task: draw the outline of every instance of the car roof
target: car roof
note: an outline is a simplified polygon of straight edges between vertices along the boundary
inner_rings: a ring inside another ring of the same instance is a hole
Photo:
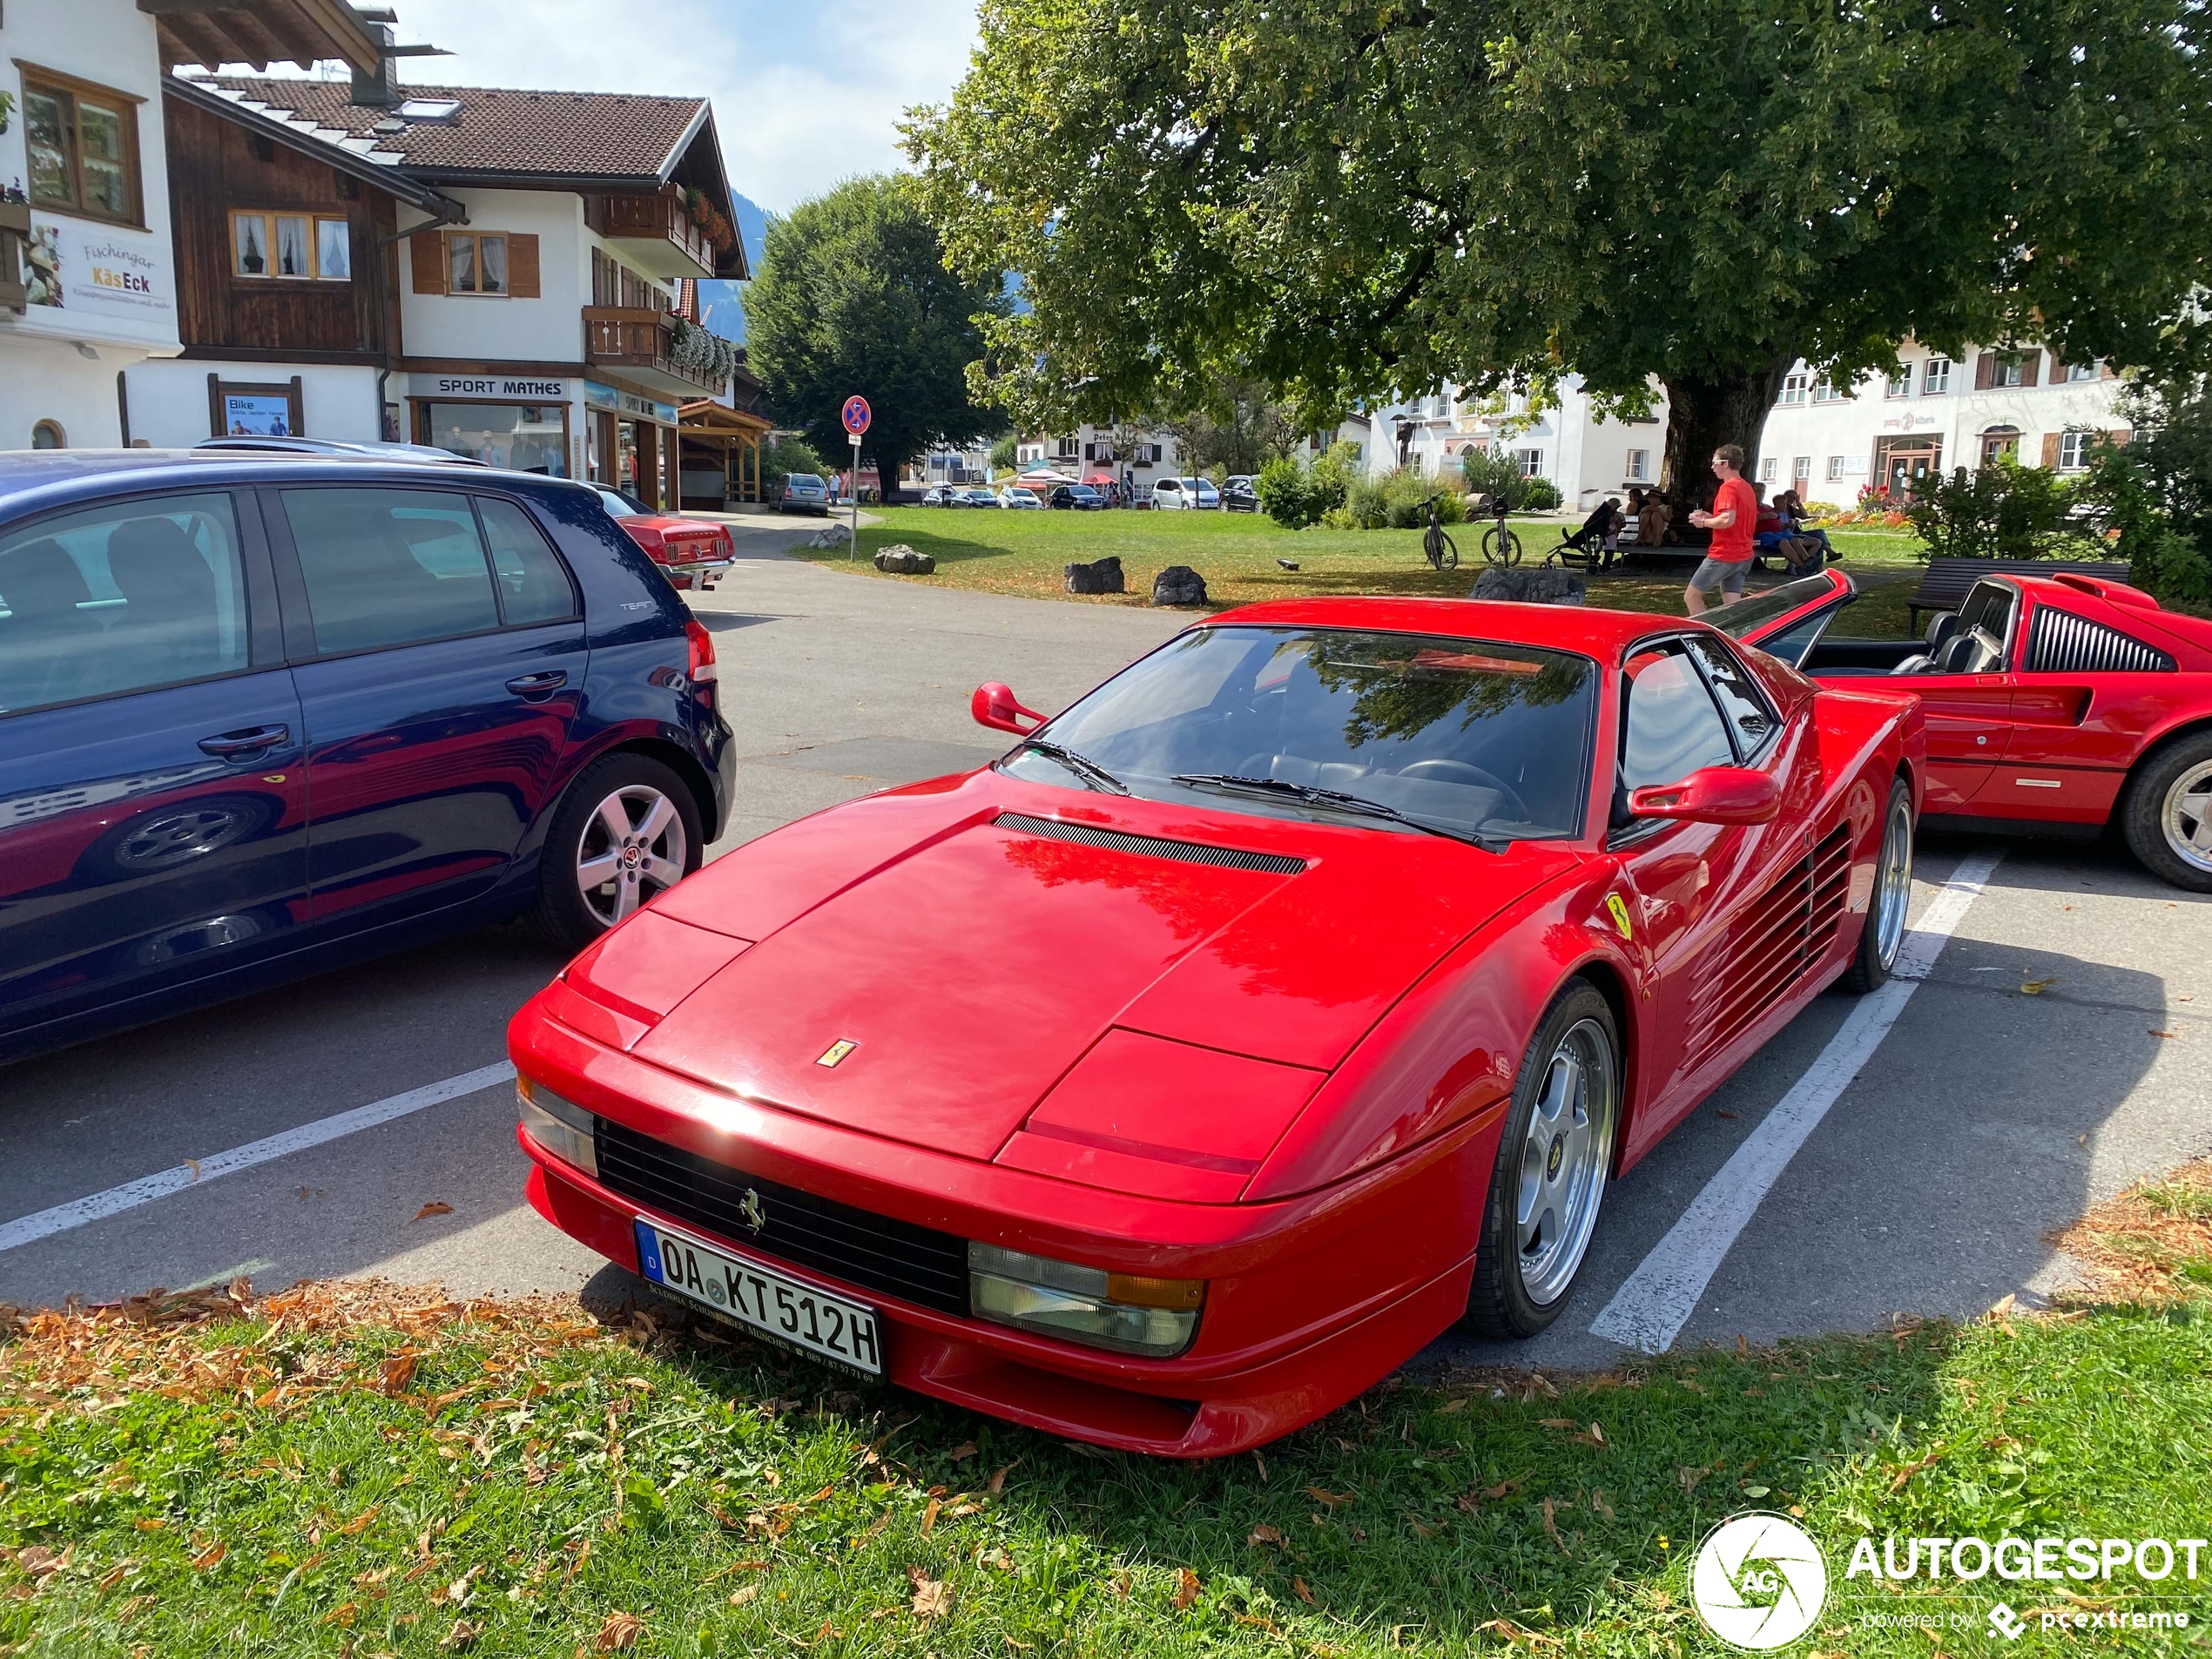
[[[1486,600],[1373,597],[1271,600],[1223,612],[1193,625],[1236,625],[1351,629],[1437,635],[1549,647],[1614,661],[1635,643],[1656,635],[1691,631],[1716,632],[1703,623],[1649,613]]]
[[[0,452],[0,520],[127,492],[311,482],[415,483],[442,489],[495,487],[526,492],[587,489],[583,484],[539,475],[412,461],[256,450],[164,450],[134,448]]]

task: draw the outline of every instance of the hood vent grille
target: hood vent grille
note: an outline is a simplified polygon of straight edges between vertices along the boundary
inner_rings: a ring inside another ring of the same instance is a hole
[[[1035,836],[1187,863],[1285,874],[1300,873],[1306,868],[1306,860],[1289,856],[1159,838],[1004,812],[995,818],[994,826]]]

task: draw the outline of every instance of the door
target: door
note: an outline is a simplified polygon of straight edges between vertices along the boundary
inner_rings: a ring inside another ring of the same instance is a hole
[[[1717,643],[1696,635],[1640,651],[1626,664],[1617,800],[1636,787],[1676,782],[1703,766],[1754,765],[1777,773],[1784,805],[1773,821],[1758,826],[1727,826],[1656,820],[1629,826],[1615,837],[1623,877],[1635,896],[1634,924],[1655,988],[1646,1029],[1654,1034],[1644,1055],[1647,1103],[1669,1096],[1717,1060],[1764,1008],[1756,1001],[1774,942],[1759,920],[1778,880],[1793,871],[1808,846],[1806,815],[1818,793],[1804,723],[1784,724],[1749,674]],[[1631,1157],[1666,1131],[1680,1112],[1641,1113],[1628,1131]]]
[[[0,531],[0,1033],[15,1033],[92,1007],[109,1007],[275,953],[296,944],[307,887],[301,711],[282,658],[273,592],[248,497],[217,491],[138,497]]]
[[[574,582],[525,509],[508,497],[435,489],[308,487],[272,492],[277,573],[308,744],[310,914],[348,929],[395,921],[478,896],[507,873],[528,826],[548,803],[582,695],[588,656]]]
[[[1935,650],[1951,671],[1913,675],[1889,685],[1919,694],[1925,706],[1929,768],[1924,792],[1924,811],[1936,814],[1964,813],[1986,787],[2012,738],[2015,678],[2009,671],[2020,603],[2019,590],[2002,581],[1977,582],[1961,606],[1958,632]]]

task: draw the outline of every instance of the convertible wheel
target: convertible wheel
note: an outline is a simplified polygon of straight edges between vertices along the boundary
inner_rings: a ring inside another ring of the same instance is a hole
[[[1553,1001],[1524,1057],[1494,1167],[1465,1323],[1474,1333],[1490,1338],[1527,1338],[1544,1330],[1562,1312],[1587,1253],[1610,1172],[1620,1114],[1622,1070],[1617,1032],[1609,1004],[1588,981],[1575,980]]]
[[[606,757],[587,768],[570,787],[554,818],[540,861],[535,925],[552,943],[571,952],[581,949],[644,904],[698,868],[704,853],[701,824],[690,791],[669,767],[643,756],[624,753]]]
[[[1841,981],[1849,991],[1863,994],[1871,992],[1887,981],[1894,967],[1905,933],[1910,898],[1913,844],[1913,825],[1910,787],[1901,778],[1893,783],[1885,819],[1885,826],[1866,919],[1856,952]]]
[[[2195,892],[2212,892],[2212,732],[2197,732],[2172,742],[2149,757],[2132,779],[2120,806],[2120,824],[2130,849],[2145,867],[2171,884]]]

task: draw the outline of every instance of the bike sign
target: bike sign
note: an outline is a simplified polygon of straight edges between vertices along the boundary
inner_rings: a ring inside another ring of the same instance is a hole
[[[867,430],[872,420],[872,412],[867,399],[855,394],[846,401],[841,409],[841,420],[845,428],[856,439]]]

